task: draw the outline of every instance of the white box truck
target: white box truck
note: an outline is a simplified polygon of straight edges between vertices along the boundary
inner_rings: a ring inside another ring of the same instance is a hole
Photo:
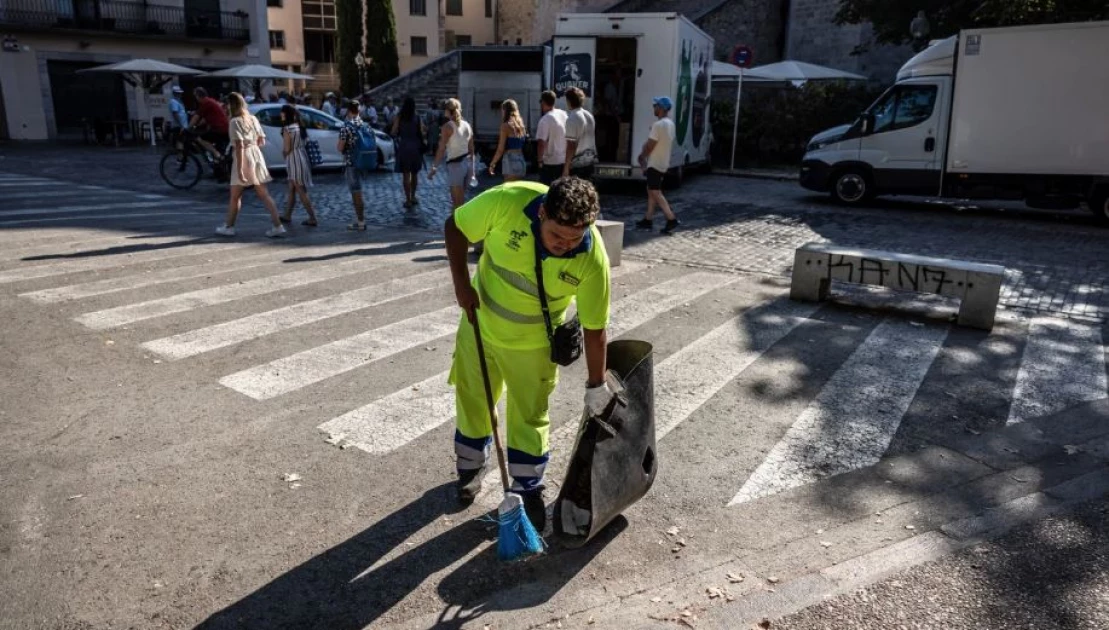
[[[463,112],[473,127],[475,136],[475,147],[486,164],[496,150],[502,118],[500,107],[504,100],[511,99],[516,101],[520,109],[520,114],[527,128],[534,129],[541,115],[539,103],[541,94],[550,84],[550,48],[545,46],[485,46],[461,48],[459,55],[459,98]]]
[[[714,40],[687,19],[676,13],[587,14],[566,12],[558,17],[553,44],[553,89],[561,98],[569,87],[580,87],[586,95],[585,107],[595,116],[598,154],[595,176],[599,179],[643,178],[643,172],[636,160],[655,120],[652,110],[652,98],[669,96],[675,105],[670,114],[677,128],[671,156],[671,176],[678,182],[690,168],[706,165],[710,158],[711,130],[709,108]]]
[[[1109,21],[970,30],[936,43],[913,57],[899,70],[897,81],[853,123],[822,132],[810,141],[801,168],[801,186],[828,193],[844,204],[858,204],[880,194],[908,194],[958,198],[1024,200],[1029,206],[1047,208],[1076,207],[1086,201],[1099,220],[1109,225]]]

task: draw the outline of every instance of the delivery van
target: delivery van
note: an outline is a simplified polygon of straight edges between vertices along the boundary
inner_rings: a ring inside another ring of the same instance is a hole
[[[801,186],[828,193],[844,204],[860,204],[879,194],[906,194],[956,198],[1022,200],[1034,208],[1074,208],[1084,201],[1102,223],[1109,223],[1109,21],[968,30],[932,45],[909,60],[898,72],[897,81],[853,123],[825,131],[811,139],[801,166]]]

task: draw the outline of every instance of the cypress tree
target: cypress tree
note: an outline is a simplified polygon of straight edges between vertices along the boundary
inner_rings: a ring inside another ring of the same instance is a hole
[[[362,0],[336,0],[336,55],[339,73],[341,93],[345,96],[359,95],[359,70],[354,61],[361,48],[361,28]]]
[[[366,56],[372,59],[373,63],[368,70],[369,84],[368,88],[377,86],[399,75],[399,59],[397,51],[396,25],[391,0],[362,0],[367,4],[366,21],[367,37]]]

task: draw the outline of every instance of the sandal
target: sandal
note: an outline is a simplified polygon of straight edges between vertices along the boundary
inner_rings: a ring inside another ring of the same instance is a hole
[[[318,226],[318,221],[313,219],[307,219],[301,222],[302,227],[303,226],[316,227]]]

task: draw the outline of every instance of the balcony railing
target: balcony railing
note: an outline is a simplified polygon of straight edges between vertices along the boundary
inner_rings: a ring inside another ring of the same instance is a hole
[[[250,41],[249,16],[243,11],[225,12],[149,4],[143,1],[109,0],[3,0],[0,4],[0,26],[30,30],[72,30],[139,35],[218,40],[222,39]]]

